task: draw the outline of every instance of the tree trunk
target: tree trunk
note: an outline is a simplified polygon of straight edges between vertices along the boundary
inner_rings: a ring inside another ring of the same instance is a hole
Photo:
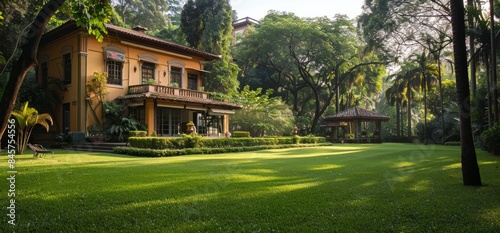
[[[336,89],[335,87],[336,93],[336,102],[335,109],[337,115],[340,111],[339,108],[340,108],[339,104],[340,92],[339,75],[339,68],[337,67],[335,71],[335,77]]]
[[[485,60],[486,74],[487,95],[487,106],[488,124],[488,128],[491,128],[493,125],[493,112],[492,101],[491,82],[490,62],[490,60],[487,55],[484,59]]]
[[[469,47],[471,55],[471,61],[470,72],[471,76],[470,78],[472,95],[475,96],[476,92],[477,87],[476,89],[477,84],[476,79],[476,60],[474,55],[475,53],[474,41],[475,39],[474,33],[470,33],[469,38]],[[474,20],[473,16],[470,12],[468,15],[468,21],[469,29],[473,30],[474,26]],[[467,0],[467,4],[469,8],[475,7],[474,6],[473,0]]]
[[[473,140],[470,113],[470,98],[467,62],[467,55],[465,37],[464,6],[462,0],[450,0],[451,12],[451,16],[453,35],[453,44],[455,65],[457,93],[459,106],[460,132],[461,144],[461,158],[462,168],[463,184],[469,186],[481,186],[482,184]]]
[[[404,134],[404,107],[405,107],[403,103],[401,103],[400,108],[400,126],[401,134],[400,132],[401,138],[399,139],[403,140]]]
[[[396,100],[396,132],[398,140],[400,139],[401,135],[401,106],[400,100]]]
[[[66,0],[51,0],[45,4],[36,17],[30,28],[29,32],[26,36],[26,42],[22,47],[22,52],[17,61],[13,63],[12,69],[3,95],[0,101],[0,115],[2,118],[2,124],[0,130],[0,135],[3,135],[12,112],[20,88],[27,72],[36,65],[37,53],[38,48],[41,37],[51,17],[63,4]]]
[[[490,35],[491,41],[491,73],[492,87],[493,87],[490,91],[492,92],[493,116],[493,124],[495,124],[498,120],[498,113],[499,113],[497,97],[497,91],[496,82],[497,84],[496,78],[497,80],[496,67],[497,64],[496,59],[496,41],[495,37],[496,37],[494,16],[494,1],[490,0],[490,19],[491,31]]]
[[[412,121],[411,102],[411,88],[410,83],[408,80],[407,89],[407,126],[408,142],[412,143]]]
[[[441,131],[442,129],[441,136],[441,144],[444,144],[445,142],[445,128],[444,113],[445,115],[443,99],[444,97],[442,83],[441,64],[440,59],[440,55],[439,53],[437,57],[438,65],[438,73],[439,89],[441,114]]]
[[[424,81],[424,85],[423,89],[424,95],[424,144],[427,145],[427,79],[425,73],[423,77]]]

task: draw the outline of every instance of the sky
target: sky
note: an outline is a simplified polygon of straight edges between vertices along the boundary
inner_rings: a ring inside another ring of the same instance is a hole
[[[361,10],[364,0],[231,0],[232,9],[237,11],[238,18],[250,17],[257,20],[262,20],[269,10],[273,10],[291,12],[300,17],[317,17],[326,16],[331,18],[337,14],[344,14],[353,19],[361,14]]]

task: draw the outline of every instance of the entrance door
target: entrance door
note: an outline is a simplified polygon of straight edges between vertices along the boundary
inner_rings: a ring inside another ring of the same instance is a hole
[[[205,114],[202,112],[194,112],[193,115],[193,122],[194,122],[197,129],[197,133],[201,135],[207,135],[206,121]]]
[[[62,109],[62,130],[64,134],[67,134],[70,130],[70,103],[64,103]]]
[[[181,122],[181,111],[177,109],[161,108],[160,106],[158,109],[157,107],[156,122],[156,132],[158,136],[178,136],[180,132]]]

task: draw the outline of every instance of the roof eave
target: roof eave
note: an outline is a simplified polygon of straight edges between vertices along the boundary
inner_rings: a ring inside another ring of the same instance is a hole
[[[186,46],[171,42],[145,34],[141,35],[135,35],[137,32],[130,29],[123,28],[109,24],[105,24],[108,31],[107,36],[117,36],[121,39],[136,42],[139,44],[162,50],[171,51],[178,53],[201,58],[207,61],[209,61],[221,59],[221,55],[212,54]],[[45,33],[42,37],[40,43],[40,47],[55,40],[56,39],[75,31],[79,30],[86,31],[84,28],[77,26],[75,20],[68,20],[67,22],[60,26],[52,30]]]

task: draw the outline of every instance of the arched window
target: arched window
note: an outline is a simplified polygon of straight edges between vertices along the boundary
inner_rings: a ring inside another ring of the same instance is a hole
[[[141,80],[143,84],[148,83],[152,80],[156,81],[155,76],[155,71],[156,65],[158,62],[158,58],[150,54],[139,54],[138,56],[140,61],[142,62],[141,69]]]
[[[185,63],[179,60],[172,60],[168,62],[170,73],[170,78],[169,85],[173,86],[177,85],[180,88],[184,87],[183,86],[184,73]]]
[[[107,77],[107,84],[118,85],[122,86],[123,80],[123,66],[125,59],[125,51],[115,46],[106,46],[103,47]]]

